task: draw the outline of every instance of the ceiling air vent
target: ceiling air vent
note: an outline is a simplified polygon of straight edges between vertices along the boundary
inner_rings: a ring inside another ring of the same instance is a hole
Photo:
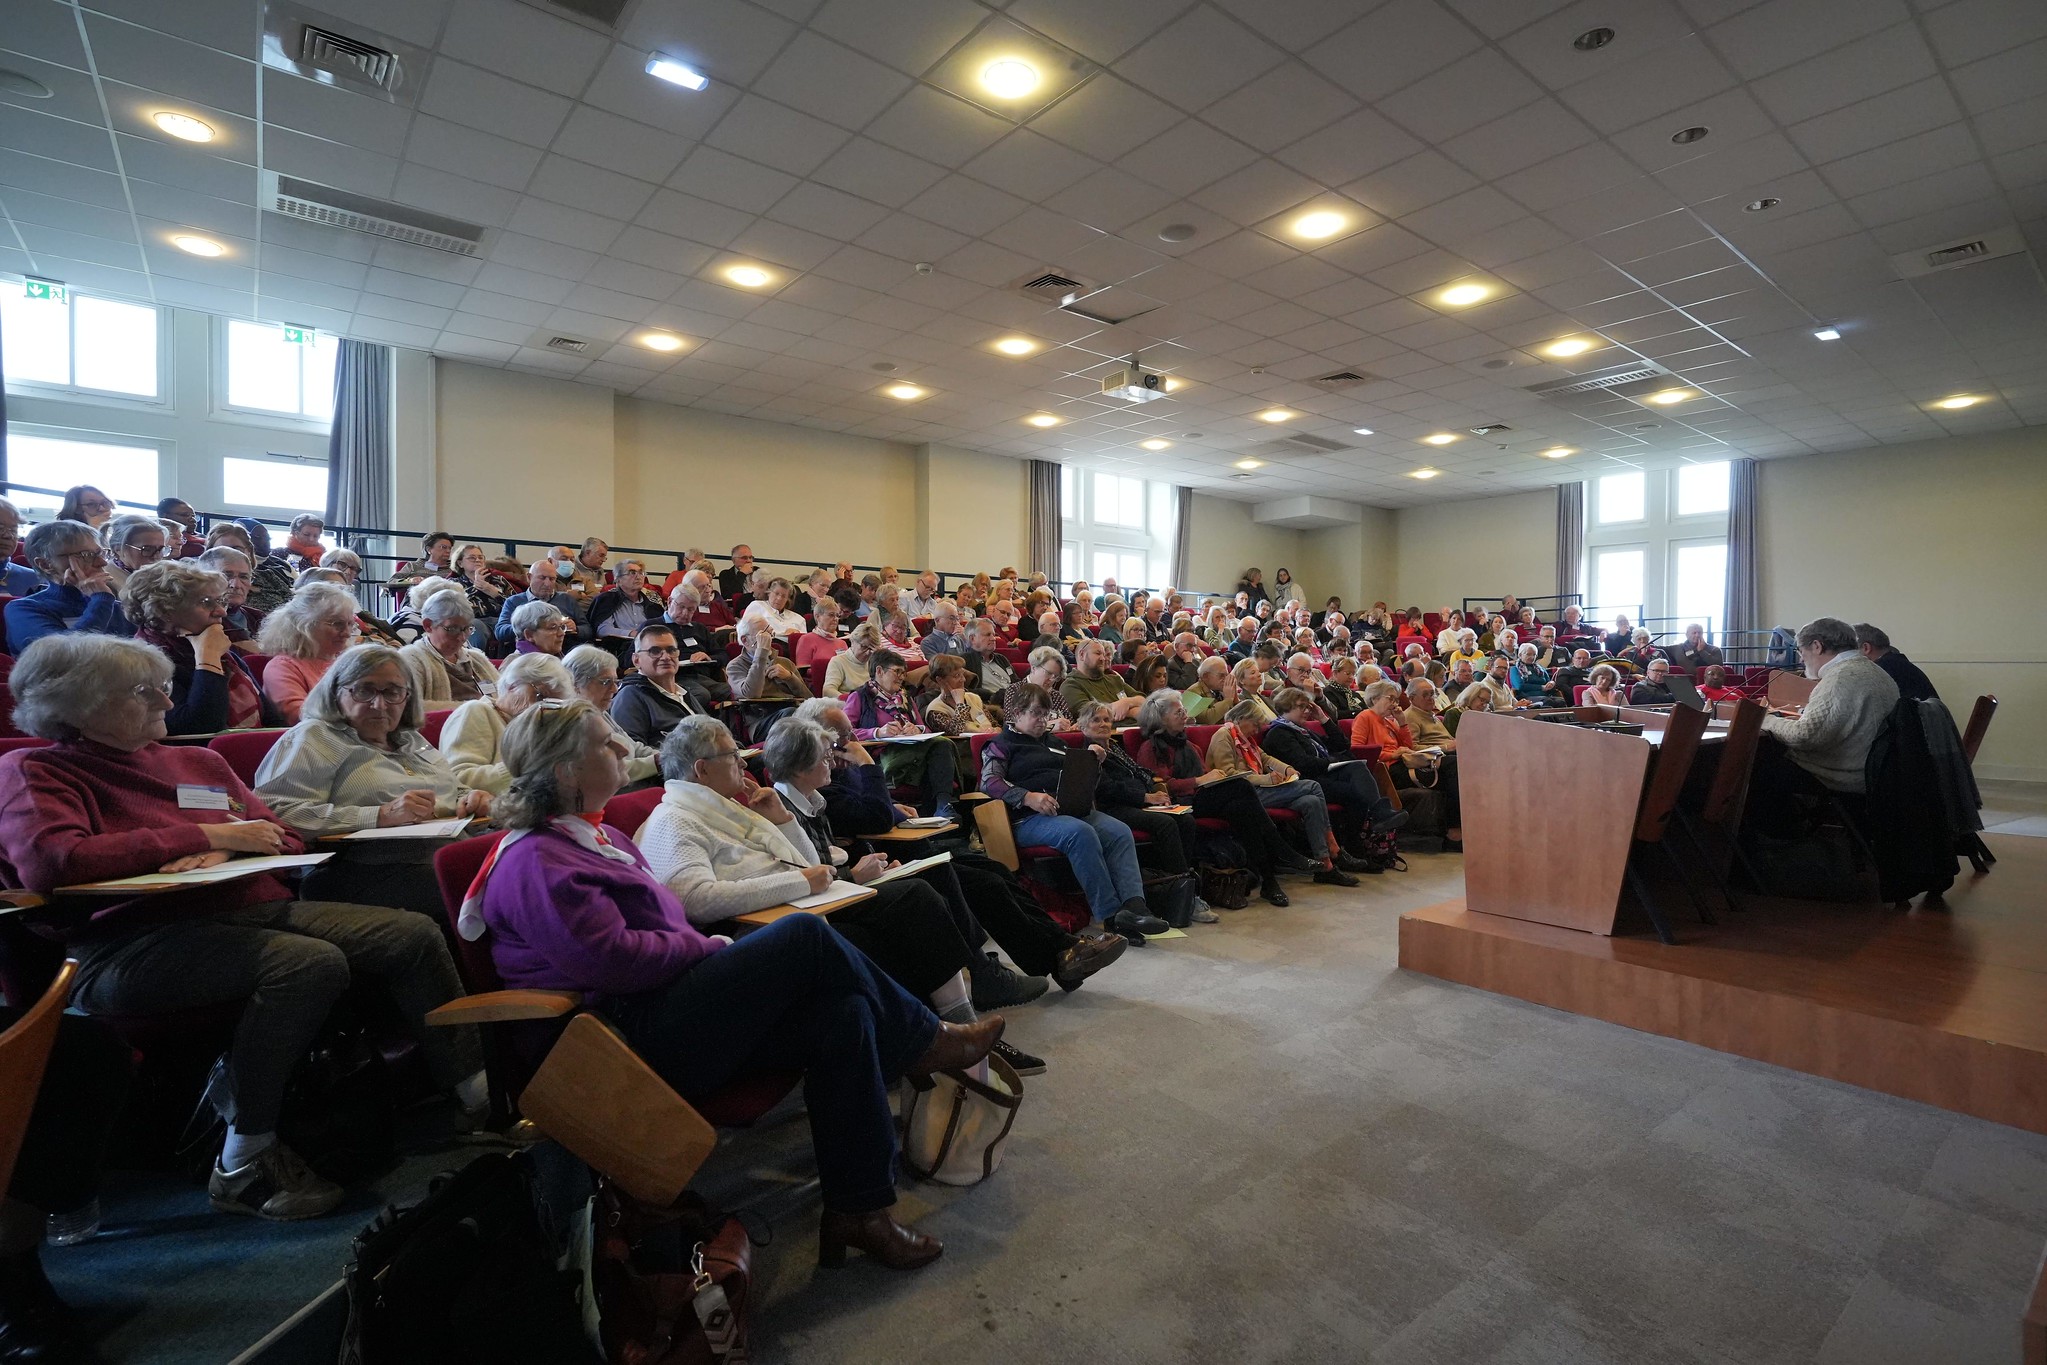
[[[1281,448],[1289,448],[1316,454],[1326,454],[1356,448],[1350,445],[1326,438],[1309,434],[1293,434],[1280,439],[1274,445]]]
[[[1055,306],[1070,294],[1090,292],[1099,287],[1052,271],[1047,272],[1018,281],[1013,287],[1027,296],[1052,300]]]
[[[1527,387],[1524,391],[1543,397],[1562,397],[1609,389],[1657,377],[1664,373],[1656,367],[1637,364],[1615,367],[1585,375],[1581,375]]]
[[[1325,389],[1334,390],[1346,389],[1376,381],[1378,376],[1347,370],[1343,370],[1315,378],[1309,382]]]
[[[1489,436],[1508,432],[1512,429],[1507,424],[1488,424],[1467,429],[1475,436]]]
[[[545,348],[554,351],[576,354],[586,353],[592,344],[587,340],[566,336],[557,335],[545,342]]]
[[[1978,236],[1955,240],[1891,257],[1892,265],[1901,278],[1913,278],[2019,253],[2025,249],[2024,239],[2016,228],[2005,228]]]
[[[311,222],[465,256],[479,255],[485,228],[421,210],[266,171],[264,178],[265,210]]]
[[[307,23],[302,30],[299,59],[305,65],[359,79],[384,90],[394,89],[401,78],[401,65],[397,54],[338,32]]]
[[[547,0],[553,7],[595,22],[608,29],[615,29],[628,0]]]

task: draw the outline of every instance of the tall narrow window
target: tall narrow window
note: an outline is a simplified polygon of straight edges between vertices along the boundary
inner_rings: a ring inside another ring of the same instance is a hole
[[[1727,547],[1724,541],[1678,544],[1674,547],[1672,613],[1680,619],[1679,628],[1694,623],[1704,625],[1710,637],[1721,628],[1725,610]]]
[[[1638,472],[1603,476],[1597,483],[1597,520],[1601,525],[1643,521],[1646,513],[1646,475]]]
[[[1596,553],[1594,561],[1594,608],[1603,618],[1624,612],[1633,617],[1639,615],[1645,594],[1645,552],[1639,548],[1602,550]]]

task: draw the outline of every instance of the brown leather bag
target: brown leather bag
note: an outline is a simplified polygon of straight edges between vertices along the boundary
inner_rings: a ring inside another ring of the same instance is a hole
[[[605,1355],[615,1365],[746,1365],[748,1358],[751,1244],[739,1219],[713,1213],[698,1196],[686,1191],[673,1207],[658,1210],[638,1202],[608,1181],[601,1181],[595,1203],[591,1270]]]
[[[1199,869],[1202,899],[1212,907],[1220,909],[1242,909],[1248,906],[1253,874],[1247,869],[1204,867]]]

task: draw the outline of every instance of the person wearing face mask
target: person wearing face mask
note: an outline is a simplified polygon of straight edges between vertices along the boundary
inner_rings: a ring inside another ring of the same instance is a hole
[[[4,611],[9,648],[18,656],[44,636],[73,632],[130,635],[133,628],[119,607],[100,538],[90,525],[77,521],[59,519],[40,524],[29,532],[26,549],[33,565],[49,585],[31,595],[8,602]]]
[[[191,561],[168,560],[142,568],[130,575],[120,594],[125,615],[137,626],[137,639],[161,651],[172,662],[172,709],[164,715],[168,734],[185,735],[282,724],[282,714],[263,694],[257,679],[232,647],[224,626],[227,586],[223,577]]]
[[[0,591],[11,597],[26,597],[39,589],[40,580],[31,566],[13,562],[12,557],[20,540],[21,519],[18,510],[11,501],[0,497]]]

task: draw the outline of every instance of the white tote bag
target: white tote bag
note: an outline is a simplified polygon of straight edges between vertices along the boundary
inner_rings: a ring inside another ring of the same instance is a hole
[[[990,1176],[999,1166],[1023,1093],[1022,1082],[1010,1065],[998,1056],[988,1057],[990,1076],[986,1084],[957,1069],[936,1073],[923,1085],[908,1080],[903,1109],[903,1162],[917,1178],[953,1185],[972,1185]]]

